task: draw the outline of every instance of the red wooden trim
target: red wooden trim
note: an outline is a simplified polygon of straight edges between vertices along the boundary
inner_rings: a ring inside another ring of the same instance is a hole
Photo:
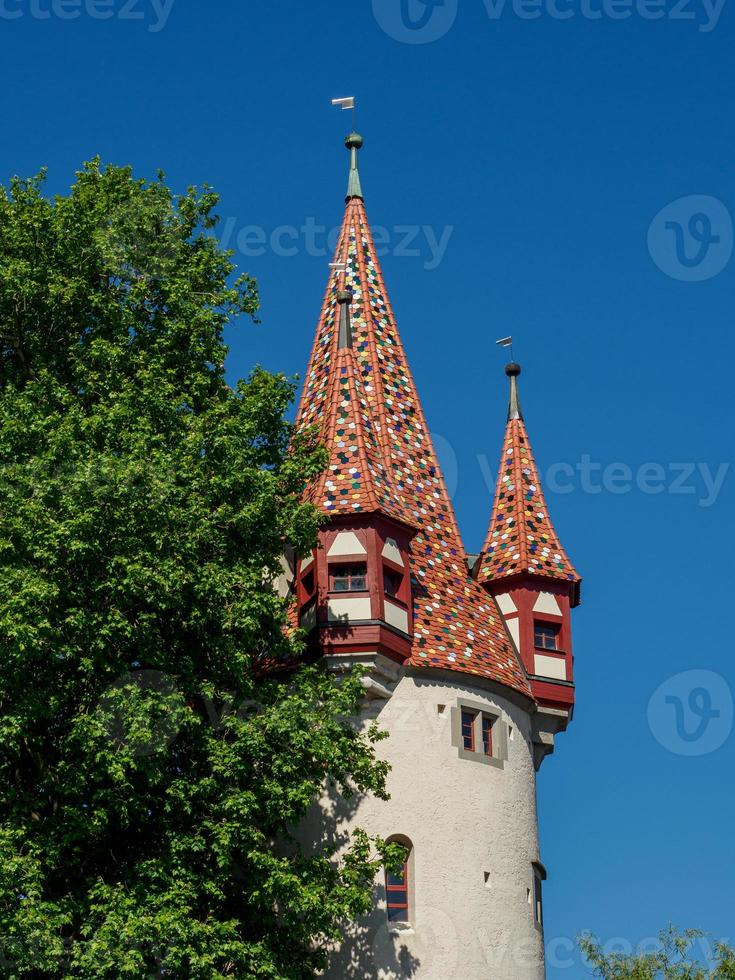
[[[466,751],[475,752],[475,725],[477,718],[477,712],[462,708],[461,711],[461,730],[463,746]],[[466,738],[465,726],[466,728],[466,719],[469,719],[469,726],[470,744],[468,747],[465,740]]]

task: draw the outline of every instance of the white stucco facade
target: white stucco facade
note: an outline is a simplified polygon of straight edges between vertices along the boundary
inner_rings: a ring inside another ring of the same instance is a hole
[[[391,736],[377,746],[379,754],[391,764],[388,786],[392,798],[387,802],[368,797],[347,801],[327,794],[301,830],[305,841],[343,840],[345,833],[359,826],[372,835],[407,838],[413,847],[409,865],[410,904],[408,928],[388,923],[383,875],[375,881],[373,914],[346,930],[344,943],[333,952],[326,980],[404,980],[543,980],[543,932],[537,921],[534,865],[539,868],[532,711],[520,698],[514,704],[500,686],[485,686],[470,675],[412,668],[407,673],[384,661],[370,677],[362,722],[375,719]],[[457,712],[464,704],[494,720],[494,760],[463,751]]]

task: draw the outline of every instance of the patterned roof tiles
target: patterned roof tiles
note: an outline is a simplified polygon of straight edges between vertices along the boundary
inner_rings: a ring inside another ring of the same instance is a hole
[[[530,695],[529,683],[492,596],[468,575],[464,548],[394,318],[361,197],[349,198],[334,259],[346,269],[333,271],[328,284],[297,417],[297,427],[316,426],[331,453],[330,470],[309,493],[315,505],[330,515],[377,511],[400,519],[419,529],[410,546],[414,616],[413,664],[447,668],[493,679]],[[352,292],[351,315],[353,346],[348,352],[338,350],[338,293],[342,288]]]
[[[573,583],[576,591],[580,578],[563,549],[549,516],[523,418],[519,416],[509,418],[506,429],[492,514],[487,537],[478,565],[478,581],[483,583],[524,573]]]

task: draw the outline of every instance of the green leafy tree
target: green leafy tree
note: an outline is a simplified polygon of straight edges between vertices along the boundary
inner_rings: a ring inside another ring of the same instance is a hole
[[[338,684],[316,666],[296,668],[299,642],[286,632],[287,605],[272,588],[286,541],[302,554],[314,544],[319,517],[300,501],[304,484],[325,464],[321,449],[307,439],[293,440],[284,413],[293,395],[291,382],[258,370],[233,390],[224,383],[224,325],[254,316],[259,301],[253,280],[235,277],[231,257],[214,238],[216,196],[207,188],[175,197],[162,180],[138,181],[127,168],[103,167],[96,160],[83,168],[68,196],[46,197],[43,175],[0,188],[0,968],[1,977],[312,977],[342,921],[366,911],[378,859],[395,854],[358,833],[339,858],[326,847],[308,855],[289,836],[324,783],[385,796],[386,767],[375,758],[376,731],[361,736],[346,722],[362,692],[357,676]],[[264,662],[290,667],[276,676],[258,669]]]
[[[659,935],[660,948],[653,952],[627,955],[618,953],[606,954],[599,942],[590,936],[583,936],[580,941],[580,947],[595,976],[608,980],[735,980],[735,951],[723,942],[715,942],[713,962],[708,965],[694,959],[694,943],[705,935],[697,930],[679,931],[670,927]]]

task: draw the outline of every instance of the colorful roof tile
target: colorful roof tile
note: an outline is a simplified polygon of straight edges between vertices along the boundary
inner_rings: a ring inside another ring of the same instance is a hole
[[[412,664],[452,669],[493,679],[530,695],[529,683],[493,597],[468,575],[464,549],[415,386],[401,342],[373,242],[356,173],[351,172],[350,187],[342,226],[298,412],[297,427],[316,426],[331,453],[330,470],[309,493],[314,503],[329,515],[378,511],[400,519],[418,529],[410,544],[414,619]],[[339,348],[339,298],[343,290],[351,293],[351,349]],[[347,147],[359,150],[353,134]]]
[[[510,404],[493,509],[487,538],[477,566],[479,583],[484,583],[525,573],[573,583],[575,596],[581,580],[561,545],[549,515],[520,407],[517,384],[520,367],[510,363],[506,369],[511,385]]]

